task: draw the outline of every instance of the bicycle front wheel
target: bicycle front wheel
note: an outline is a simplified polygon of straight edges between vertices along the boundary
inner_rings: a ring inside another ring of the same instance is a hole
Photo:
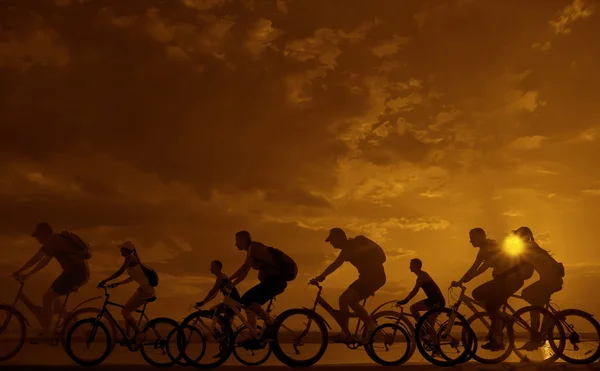
[[[77,323],[80,319],[89,318],[96,318],[100,315],[101,311],[100,309],[92,307],[83,307],[85,308],[80,308],[70,313],[68,317],[64,321],[61,329],[59,335],[63,348],[66,352],[66,335],[69,331],[73,324]],[[110,332],[112,341],[111,348],[112,346],[113,350],[119,336],[118,331],[116,325],[109,317],[101,318],[101,320]]]
[[[168,346],[167,341],[172,340],[174,343],[171,349],[175,348],[176,338],[168,336],[177,330],[178,324],[175,320],[168,318],[162,317],[149,320],[144,326],[142,330],[142,344],[140,352],[145,361],[149,364],[155,367],[169,367],[178,362],[181,357],[180,353],[173,355],[168,352]]]
[[[415,333],[415,339],[417,348],[423,357],[431,363],[437,366],[454,366],[467,360],[473,350],[473,343],[474,339],[473,332],[470,328],[466,319],[460,313],[456,312],[449,308],[434,308],[423,315],[417,323]]]
[[[512,352],[514,347],[514,332],[512,326],[508,325],[504,316],[500,315],[499,318],[501,328],[501,332],[496,334],[492,331],[491,322],[491,318],[487,312],[478,312],[468,319],[469,326],[473,331],[477,340],[488,340],[496,339],[502,345],[502,349],[498,350],[487,350],[480,347],[477,351],[472,352],[471,357],[478,362],[484,364],[494,364],[502,362],[508,358]]]
[[[327,327],[323,319],[316,313],[309,309],[291,309],[283,312],[276,318],[277,324],[277,333],[276,340],[271,343],[273,352],[278,359],[284,364],[290,367],[308,367],[313,365],[321,359],[327,348],[328,344],[328,334]],[[309,354],[306,358],[299,359],[293,358],[287,354],[299,355],[302,353],[304,355]],[[315,350],[315,352],[310,352],[310,349]],[[306,352],[300,352],[301,350],[306,350]]]
[[[372,334],[366,347],[370,350],[366,352],[372,360],[381,365],[386,366],[396,366],[405,363],[411,356],[411,339],[409,334],[402,326],[392,323],[388,323],[377,327]],[[395,358],[389,359],[378,352],[382,349],[387,355],[391,355]],[[389,349],[394,345],[394,350]]]
[[[6,305],[1,305],[0,310],[0,362],[6,361],[17,355],[24,345],[26,336],[26,322],[24,317],[21,313],[10,306]]]
[[[177,347],[182,357],[188,364],[200,369],[210,369],[215,368],[223,364],[230,357],[234,344],[233,332],[227,320],[219,315],[214,315],[209,311],[197,311],[184,319],[179,327],[177,335]],[[208,359],[204,360],[207,355]]]
[[[567,362],[574,364],[588,364],[592,363],[600,358],[600,324],[595,320],[591,314],[577,309],[567,309],[554,314],[562,325],[565,331],[566,342],[564,351],[560,358]]]
[[[514,347],[513,352],[524,362],[535,364],[545,364],[552,363],[559,359],[564,351],[566,343],[564,329],[556,317],[545,308],[534,306],[528,306],[518,310],[513,314],[515,337],[517,341],[526,341],[523,345]]]
[[[101,364],[108,356],[112,349],[112,340],[108,329],[100,320],[93,318],[88,318],[76,322],[70,329],[66,337],[66,349],[67,353],[72,360],[78,364],[84,366],[95,366]]]

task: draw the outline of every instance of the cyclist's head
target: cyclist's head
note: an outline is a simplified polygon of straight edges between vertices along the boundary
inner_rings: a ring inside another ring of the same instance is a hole
[[[126,241],[118,245],[118,247],[120,250],[122,256],[125,257],[126,257],[134,253],[135,249],[135,245],[130,241]]]
[[[344,245],[347,241],[348,240],[346,235],[344,231],[340,228],[335,227],[337,228],[332,228],[329,232],[329,234],[325,242],[329,242],[334,248],[339,249],[343,248]]]
[[[245,252],[249,248],[252,241],[251,234],[247,231],[240,231],[235,234],[235,241],[236,247],[240,250],[244,250]]]
[[[532,232],[530,228],[526,226],[522,226],[517,229],[512,231],[513,233],[514,234],[521,238],[523,241],[528,242],[534,242],[534,237]]]
[[[470,242],[473,246],[474,247],[484,247],[487,239],[485,231],[481,228],[474,228],[469,232]]]
[[[49,223],[43,222],[41,222],[37,224],[35,229],[31,235],[33,237],[41,244],[44,244],[53,234],[53,230]]]
[[[211,266],[210,269],[211,273],[216,274],[221,272],[223,266],[222,262],[218,260],[215,260],[211,262]]]
[[[419,272],[422,268],[422,262],[420,259],[416,258],[412,259],[411,259],[409,267],[412,273],[413,272]]]

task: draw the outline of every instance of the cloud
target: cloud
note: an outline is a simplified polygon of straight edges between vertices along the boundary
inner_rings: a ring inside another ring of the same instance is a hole
[[[228,0],[180,0],[184,5],[190,8],[200,11],[207,11],[219,7],[223,6]]]
[[[101,9],[98,13],[100,17],[106,20],[113,25],[117,27],[124,27],[131,26],[138,18],[138,16],[116,16],[114,12],[111,8],[106,7]]]
[[[510,143],[510,147],[517,150],[528,150],[537,149],[541,148],[542,142],[548,139],[547,137],[539,135],[534,135],[532,136],[520,137],[515,139]]]
[[[600,189],[585,189],[580,192],[586,195],[595,196],[600,196]]]
[[[502,213],[503,216],[512,217],[525,217],[523,216],[527,215],[522,212],[518,211],[514,211],[510,210],[512,211],[507,211]]]
[[[531,46],[534,50],[543,51],[549,51],[551,48],[551,42],[549,41],[545,41],[547,42],[536,42],[531,45]]]
[[[394,34],[394,37],[388,40],[386,40],[373,47],[372,51],[374,55],[380,58],[387,57],[397,54],[401,49],[405,45],[411,40],[407,37],[401,37]]]
[[[257,57],[267,48],[273,44],[271,43],[281,35],[281,30],[272,27],[272,21],[262,18],[256,22],[255,26],[251,29],[248,40],[247,40],[245,45],[250,53]]]
[[[70,50],[62,41],[57,32],[53,29],[44,25],[39,21],[34,21],[34,25],[23,35],[17,36],[10,31],[0,30],[0,67],[8,67],[17,68],[23,71],[27,70],[33,66],[38,65],[52,67],[64,67],[68,65],[70,60]]]
[[[573,31],[569,26],[576,21],[580,19],[585,19],[590,17],[593,13],[592,8],[588,7],[584,0],[573,0],[573,2],[564,8],[559,14],[556,19],[549,21],[550,26],[551,26],[556,34],[569,34]]]

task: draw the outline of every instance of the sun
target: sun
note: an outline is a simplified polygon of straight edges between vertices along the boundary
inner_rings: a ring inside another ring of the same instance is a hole
[[[512,256],[516,256],[521,254],[523,252],[524,248],[524,242],[518,236],[512,235],[507,237],[506,237],[503,244],[503,248],[506,253]]]

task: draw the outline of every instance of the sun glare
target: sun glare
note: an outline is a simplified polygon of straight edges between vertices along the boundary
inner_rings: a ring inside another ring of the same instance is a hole
[[[522,240],[517,236],[512,235],[505,238],[504,242],[503,247],[506,253],[512,256],[520,255],[524,248],[524,244]]]

